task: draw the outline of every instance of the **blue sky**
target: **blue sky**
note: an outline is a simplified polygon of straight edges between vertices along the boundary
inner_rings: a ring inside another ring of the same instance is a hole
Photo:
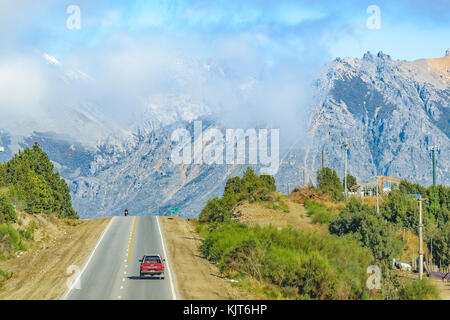
[[[54,1],[44,0],[35,5],[33,1],[4,1],[0,6],[1,29],[0,35],[9,42],[2,41],[0,49],[13,51],[33,48],[47,52],[60,58],[81,47],[99,49],[116,34],[124,34],[131,37],[158,40],[175,43],[182,37],[180,48],[191,39],[198,49],[193,54],[207,57],[213,54],[209,49],[222,39],[247,35],[247,41],[252,41],[268,59],[276,59],[277,54],[285,54],[288,49],[293,55],[305,53],[310,48],[312,52],[319,49],[321,62],[337,57],[354,56],[360,58],[365,51],[377,52],[381,50],[398,59],[412,60],[420,58],[441,56],[450,43],[450,2],[441,0],[429,1],[289,1],[256,0],[242,1],[229,0],[223,1],[114,1],[99,0],[95,1]],[[68,16],[66,8],[73,4],[81,8],[81,30],[68,30],[65,23]],[[381,13],[381,30],[369,30],[365,24],[370,15],[365,11],[369,5],[378,5]]]

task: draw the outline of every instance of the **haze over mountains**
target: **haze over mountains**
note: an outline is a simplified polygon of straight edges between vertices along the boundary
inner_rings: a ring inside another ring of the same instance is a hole
[[[58,109],[45,110],[41,118],[24,114],[0,120],[0,138],[5,150],[0,156],[1,162],[9,159],[16,150],[38,141],[67,180],[72,190],[74,207],[81,217],[120,215],[126,206],[131,212],[138,211],[142,214],[169,214],[168,207],[181,207],[180,216],[196,217],[208,198],[222,193],[224,184],[228,177],[241,174],[243,165],[176,165],[169,159],[173,144],[170,139],[172,131],[182,126],[192,132],[193,120],[202,118],[204,127],[228,128],[236,118],[236,126],[262,128],[269,126],[255,110],[247,111],[242,107],[249,95],[254,95],[261,79],[247,78],[230,81],[233,76],[227,69],[212,62],[185,60],[178,63],[168,78],[177,89],[169,93],[152,93],[142,109],[132,109],[128,127],[102,111],[97,102],[86,100]],[[325,165],[335,169],[343,177],[343,138],[349,138],[349,171],[362,183],[378,173],[429,185],[432,179],[429,146],[439,145],[440,149],[437,159],[437,182],[449,185],[450,85],[450,56],[434,59],[424,59],[411,62],[394,60],[382,52],[375,55],[367,52],[362,58],[337,59],[329,63],[313,81],[309,94],[298,107],[284,112],[265,108],[264,112],[273,112],[274,118],[286,119],[286,135],[281,121],[275,122],[281,132],[280,168],[276,176],[279,191],[286,192],[286,184],[302,185],[304,168],[307,180],[315,181],[315,172],[321,165],[321,150],[325,150]],[[60,86],[75,86],[78,92],[87,89],[95,79],[82,72],[64,69],[56,59],[46,55],[43,66]],[[219,90],[197,97],[190,94],[194,87]],[[308,118],[307,130],[295,132],[293,124],[301,128]],[[246,121],[239,121],[240,110],[245,116]],[[251,113],[255,114],[253,121],[247,121]],[[227,110],[227,102],[233,105]]]

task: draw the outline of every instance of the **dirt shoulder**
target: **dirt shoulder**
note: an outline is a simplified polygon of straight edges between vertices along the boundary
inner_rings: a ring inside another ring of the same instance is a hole
[[[34,300],[38,299],[47,300],[59,299],[66,289],[66,282],[70,275],[66,274],[67,268],[72,265],[81,267],[95,245],[98,239],[110,220],[110,218],[106,218],[75,221],[71,222],[50,220],[38,216],[34,216],[28,219],[35,219],[39,222],[41,234],[37,233],[38,239],[35,246],[12,259],[0,262],[0,269],[12,271],[13,275],[0,289],[0,300]]]
[[[198,248],[201,243],[199,236],[190,222],[186,220],[174,217],[159,217],[166,244],[168,249],[172,268],[175,275],[178,287],[178,291],[181,299],[203,300],[223,300],[252,299],[252,297],[235,287],[227,280],[222,278],[217,267],[204,258]]]

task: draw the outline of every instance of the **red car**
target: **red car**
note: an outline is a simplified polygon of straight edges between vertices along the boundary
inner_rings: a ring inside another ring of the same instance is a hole
[[[160,279],[164,279],[164,265],[165,259],[164,259],[158,254],[154,254],[152,255],[144,255],[142,259],[140,261],[140,276],[141,278],[148,275],[149,276],[159,275]]]

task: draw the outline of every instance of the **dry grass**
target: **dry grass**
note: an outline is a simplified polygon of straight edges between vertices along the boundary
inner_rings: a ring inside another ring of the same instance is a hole
[[[237,206],[234,211],[234,215],[239,221],[244,223],[249,226],[253,226],[257,225],[264,226],[272,225],[280,229],[291,226],[296,229],[303,230],[314,230],[318,232],[325,233],[327,232],[327,227],[317,224],[313,224],[310,217],[306,213],[304,205],[292,200],[290,196],[278,195],[282,201],[286,204],[289,209],[289,213],[279,209],[272,209],[267,207],[264,202],[258,202],[250,203],[246,201]]]
[[[5,261],[0,261],[0,270],[13,271],[13,276],[5,282],[0,291],[0,300],[30,300],[41,299],[45,300],[58,299],[66,289],[66,281],[70,275],[66,274],[67,268],[71,265],[81,266],[94,246],[110,219],[108,218],[74,221],[60,219],[50,216],[19,213],[19,221],[15,227],[23,228],[34,221],[37,225],[37,229],[34,235],[36,241],[26,241],[29,249],[16,257]]]

